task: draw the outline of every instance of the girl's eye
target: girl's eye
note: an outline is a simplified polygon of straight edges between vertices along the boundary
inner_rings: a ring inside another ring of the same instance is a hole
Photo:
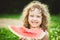
[[[30,17],[35,17],[32,15],[30,15]]]
[[[39,18],[40,18],[40,16],[36,16]]]

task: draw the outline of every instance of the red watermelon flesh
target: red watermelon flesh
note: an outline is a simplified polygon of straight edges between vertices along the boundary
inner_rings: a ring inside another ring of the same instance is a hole
[[[27,38],[42,38],[43,35],[44,37],[45,32],[40,28],[34,28],[30,29],[23,27],[10,26],[10,28],[9,26],[10,30],[18,36],[21,37],[21,36]]]

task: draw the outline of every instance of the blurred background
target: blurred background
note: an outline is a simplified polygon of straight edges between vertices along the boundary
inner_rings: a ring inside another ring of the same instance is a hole
[[[0,40],[18,40],[19,38],[8,29],[7,25],[21,25],[22,24],[20,20],[21,20],[21,16],[23,8],[30,2],[34,0],[0,0]],[[50,14],[51,18],[49,26],[49,35],[50,35],[49,39],[52,40],[60,40],[60,0],[36,0],[39,1],[43,3],[48,5],[48,7]]]

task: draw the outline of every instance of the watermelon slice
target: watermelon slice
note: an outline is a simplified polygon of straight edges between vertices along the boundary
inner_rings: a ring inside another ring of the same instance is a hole
[[[21,26],[19,27],[12,25],[8,27],[10,28],[9,29],[15,34],[21,38],[25,38],[32,39],[30,38],[38,39],[42,39],[45,35],[46,33],[40,28],[35,28],[29,29]]]

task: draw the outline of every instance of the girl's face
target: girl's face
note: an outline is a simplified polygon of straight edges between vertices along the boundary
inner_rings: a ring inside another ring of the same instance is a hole
[[[30,28],[35,28],[39,27],[42,21],[42,17],[41,12],[39,9],[35,8],[33,11],[33,8],[31,12],[31,9],[29,12],[28,21],[30,25]]]

